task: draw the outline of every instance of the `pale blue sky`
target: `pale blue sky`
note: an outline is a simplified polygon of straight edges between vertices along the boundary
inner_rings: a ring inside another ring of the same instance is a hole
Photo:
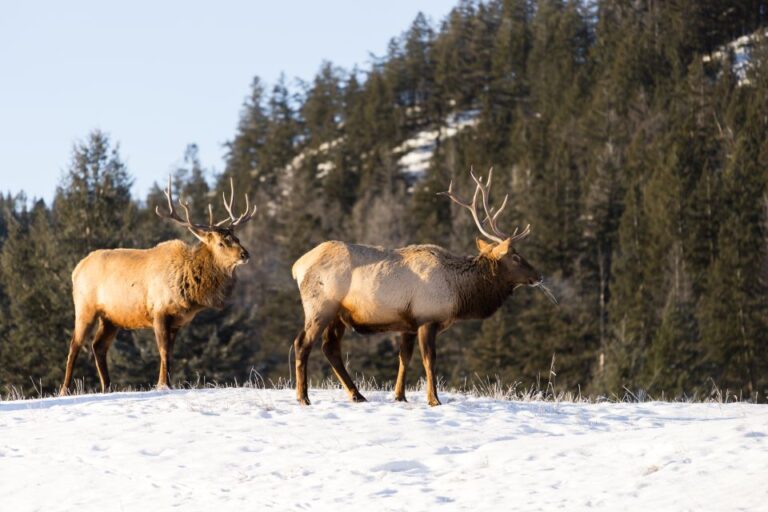
[[[436,24],[445,17],[457,0],[319,1],[122,1],[1,1],[0,6],[0,190],[51,199],[60,178],[69,161],[73,142],[85,138],[91,129],[102,129],[120,144],[120,152],[135,179],[134,194],[143,197],[153,181],[159,180],[180,160],[187,143],[198,143],[203,164],[220,172],[223,168],[223,143],[234,136],[240,108],[255,74],[272,84],[282,71],[290,78],[312,79],[324,59],[349,70],[355,64],[368,67],[370,54],[384,55],[389,39],[405,31],[420,10]]]

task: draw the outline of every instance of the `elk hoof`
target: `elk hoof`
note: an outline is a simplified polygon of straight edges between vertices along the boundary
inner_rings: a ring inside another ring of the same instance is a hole
[[[68,389],[66,388],[61,388],[59,394],[60,398],[61,397],[69,395]]]
[[[298,401],[300,405],[304,406],[308,406],[312,404],[311,403],[308,397],[301,397],[296,399]]]
[[[395,401],[402,402],[407,402],[407,400],[404,394],[402,395],[396,395],[395,397]]]
[[[363,402],[367,402],[367,399],[363,396],[360,394],[358,393],[352,396],[352,401],[358,403]]]
[[[435,397],[436,398],[432,398],[428,399],[428,402],[429,406],[433,407],[441,405],[441,402]]]

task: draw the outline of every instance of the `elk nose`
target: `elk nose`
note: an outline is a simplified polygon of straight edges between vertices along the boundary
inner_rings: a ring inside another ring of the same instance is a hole
[[[242,250],[240,254],[241,260],[248,260],[249,258],[249,254],[246,250]]]

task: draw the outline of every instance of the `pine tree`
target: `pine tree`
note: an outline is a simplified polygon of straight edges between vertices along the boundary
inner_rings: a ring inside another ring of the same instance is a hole
[[[260,79],[256,76],[252,81],[250,94],[242,107],[236,134],[233,140],[227,143],[226,166],[225,175],[233,179],[236,190],[248,190],[252,181],[252,176],[260,176],[260,151],[264,147],[267,128],[269,122],[264,106],[264,88]],[[220,192],[225,187],[219,187]]]
[[[764,204],[767,183],[768,143],[765,118],[758,112],[767,105],[768,83],[764,77],[760,77],[756,87],[750,91],[742,91],[744,101],[734,103],[732,116],[740,117],[743,125],[730,150],[723,173],[721,222],[717,237],[718,253],[711,267],[699,312],[705,356],[704,360],[716,385],[753,399],[765,392],[766,381],[764,377],[766,340],[768,340],[768,305],[765,300],[768,289],[764,268],[766,260],[766,216]]]
[[[73,257],[79,259],[92,250],[119,246],[130,230],[130,224],[133,208],[130,198],[131,180],[119,156],[117,147],[111,149],[109,139],[103,132],[95,131],[90,134],[87,141],[77,144],[73,150],[71,163],[62,183],[58,188],[54,199],[53,210],[57,225],[57,231],[60,241]]]
[[[46,392],[60,384],[71,326],[72,311],[70,295],[69,271],[66,258],[62,255],[46,206],[42,201],[37,201],[29,213],[22,211],[18,219],[8,218],[8,237],[4,245],[0,261],[3,287],[8,291],[8,323],[7,344],[4,348],[5,370],[4,387],[14,386],[22,390],[32,391],[33,386]]]

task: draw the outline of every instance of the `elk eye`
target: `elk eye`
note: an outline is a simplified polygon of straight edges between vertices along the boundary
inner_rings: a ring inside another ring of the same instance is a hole
[[[224,247],[224,243],[220,242],[219,241],[218,246],[223,248]]]
[[[513,254],[511,258],[511,259],[514,263],[519,264],[521,260],[520,261],[520,257],[516,254]]]

